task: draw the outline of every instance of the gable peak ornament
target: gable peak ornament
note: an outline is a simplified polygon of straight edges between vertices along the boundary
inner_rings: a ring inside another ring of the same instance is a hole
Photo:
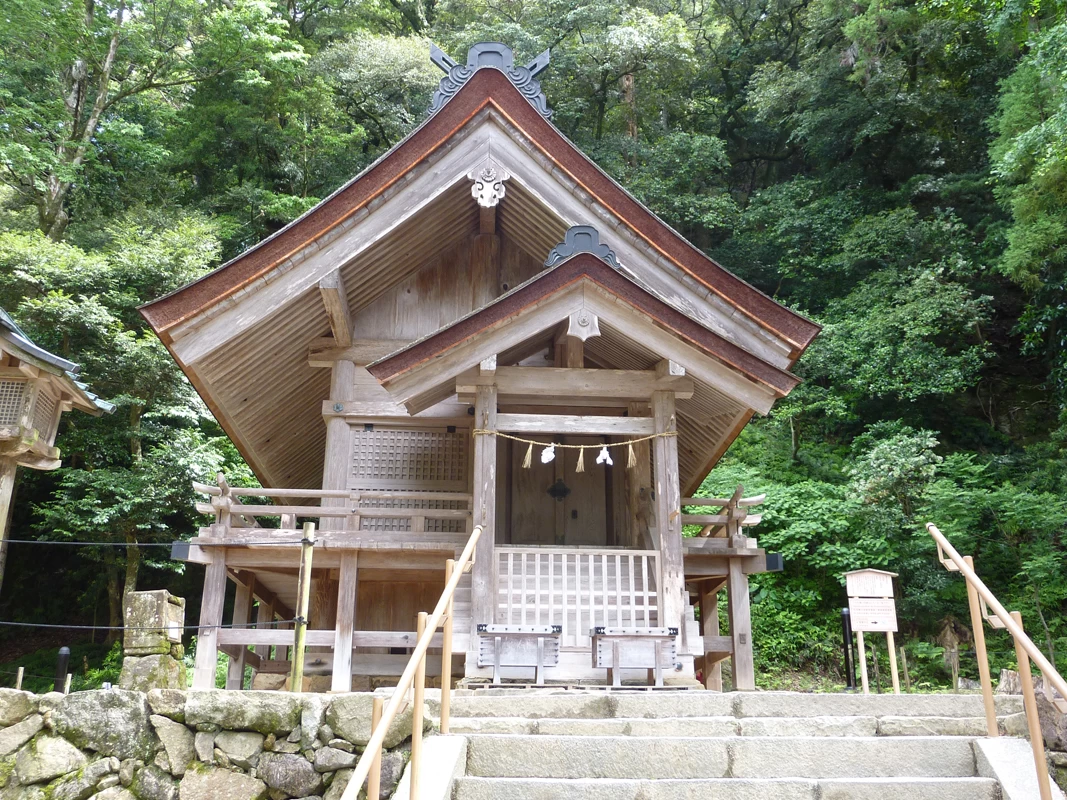
[[[551,250],[545,262],[545,267],[553,267],[582,252],[591,253],[604,261],[615,269],[622,269],[614,251],[606,244],[600,242],[598,229],[589,225],[577,225],[571,227],[566,233],[564,241]]]
[[[546,99],[536,78],[549,65],[550,51],[546,50],[524,66],[516,66],[512,49],[503,43],[481,42],[469,48],[466,64],[459,64],[435,45],[431,44],[430,58],[446,75],[441,80],[438,88],[434,93],[429,111],[431,115],[440,110],[480,68],[495,68],[501,70],[518,89],[547,120],[553,113],[548,109]]]
[[[504,183],[510,176],[508,172],[500,168],[488,160],[482,167],[468,173],[467,178],[472,181],[471,194],[481,208],[494,208],[504,196],[506,191]]]

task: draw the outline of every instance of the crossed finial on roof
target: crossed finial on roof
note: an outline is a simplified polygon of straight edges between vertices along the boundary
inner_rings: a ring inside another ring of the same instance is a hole
[[[552,113],[548,108],[546,99],[535,77],[548,67],[551,52],[547,49],[525,66],[515,66],[512,49],[502,43],[481,42],[469,48],[466,65],[459,64],[435,45],[431,44],[430,60],[446,73],[434,94],[429,111],[431,115],[437,112],[473,75],[480,68],[491,67],[500,69],[545,118],[550,118]]]

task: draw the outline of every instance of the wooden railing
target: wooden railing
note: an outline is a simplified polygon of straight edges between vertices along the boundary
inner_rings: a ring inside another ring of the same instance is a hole
[[[369,776],[367,800],[379,800],[380,770],[383,744],[387,731],[405,702],[408,689],[413,691],[412,740],[410,763],[410,799],[415,800],[419,797],[419,784],[421,761],[426,654],[437,628],[444,623],[441,686],[440,727],[442,735],[449,732],[450,719],[453,604],[454,593],[461,577],[472,565],[476,545],[482,533],[481,525],[474,528],[458,560],[449,559],[446,563],[446,585],[432,614],[420,612],[418,617],[417,644],[388,704],[377,721],[372,717],[372,735],[342,795],[340,800],[355,800]]]
[[[755,526],[761,522],[762,514],[749,514],[749,509],[762,504],[766,498],[765,494],[747,498],[741,497],[742,487],[738,486],[734,494],[729,498],[709,498],[689,497],[680,499],[682,507],[719,507],[715,514],[692,514],[682,513],[682,525],[701,525],[698,537],[729,538],[740,535],[741,528]]]
[[[562,625],[561,647],[586,648],[590,646],[589,630],[596,626],[621,627],[655,627],[658,623],[658,596],[655,588],[659,553],[653,550],[563,549],[501,546],[497,548],[498,567],[497,596],[497,620],[505,624],[522,625]]]
[[[959,571],[966,580],[975,647],[979,668],[988,735],[994,737],[999,735],[988,658],[985,644],[984,623],[988,622],[992,628],[1006,629],[1013,636],[1024,700],[1024,707],[1037,775],[1041,800],[1052,800],[1050,779],[1044,752],[1044,745],[1031,670],[1031,659],[1042,672],[1048,699],[1061,711],[1067,711],[1067,683],[1025,632],[1020,612],[1008,612],[976,574],[972,556],[962,557],[933,523],[927,523],[927,528],[937,545],[939,559],[948,571]],[[1049,685],[1059,694],[1059,699],[1048,689]]]
[[[467,493],[388,490],[335,490],[231,487],[220,472],[215,485],[193,482],[194,490],[209,497],[210,503],[196,503],[197,512],[214,515],[216,524],[227,528],[256,527],[279,530],[296,530],[295,518],[344,519],[343,530],[349,532],[364,530],[405,531],[420,533],[435,531],[465,533],[470,524],[472,496]],[[282,517],[281,525],[260,525],[256,517]],[[241,498],[271,498],[273,504],[246,504]]]

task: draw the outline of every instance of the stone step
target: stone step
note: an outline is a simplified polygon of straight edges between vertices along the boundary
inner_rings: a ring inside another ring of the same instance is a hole
[[[546,689],[541,690],[479,689],[466,696],[458,694],[452,699],[452,717],[500,717],[537,719],[648,718],[725,717],[748,718],[825,718],[832,717],[921,718],[927,719],[948,718],[967,719],[968,723],[961,723],[960,734],[979,735],[985,731],[973,728],[973,720],[985,719],[981,695],[944,694],[864,695],[842,694],[809,694],[778,692],[727,693],[696,691],[618,692]],[[995,704],[1000,717],[1022,712],[1021,697],[998,696]],[[910,726],[902,721],[897,723],[901,732]],[[430,713],[439,713],[439,705],[433,704]]]
[[[733,778],[774,778],[975,777],[976,771],[971,737],[681,737],[525,735],[519,734],[475,734],[468,737],[467,774],[474,777],[664,779]]]
[[[674,779],[663,780],[496,778],[458,778],[453,793],[453,800],[602,800],[776,800],[999,800],[1000,792],[996,780],[984,778],[901,778],[801,780],[797,779],[745,779],[735,778],[686,780]]]
[[[557,718],[531,719],[523,717],[451,717],[450,732],[462,734],[475,733],[545,735],[680,736],[694,737],[773,736],[801,737],[806,736],[986,736],[985,717],[801,717],[758,717],[738,718],[727,716],[721,717],[647,718]]]

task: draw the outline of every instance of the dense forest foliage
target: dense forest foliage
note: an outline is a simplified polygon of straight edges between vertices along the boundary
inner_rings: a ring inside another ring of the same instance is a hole
[[[164,543],[193,533],[190,481],[219,470],[252,480],[239,456],[135,310],[275,232],[361,170],[421,121],[440,75],[427,59],[431,40],[459,59],[476,40],[503,40],[525,60],[551,47],[552,63],[542,82],[558,128],[656,213],[729,269],[825,327],[797,368],[806,381],[766,419],[753,422],[704,485],[708,493],[728,492],[737,484],[769,495],[759,541],[786,556],[786,571],[753,581],[755,644],[764,686],[789,671],[833,676],[837,665],[843,570],[873,565],[899,572],[899,614],[913,669],[923,681],[944,681],[944,662],[961,640],[964,675],[975,671],[968,655],[964,582],[942,570],[922,523],[933,520],[957,543],[1054,658],[1067,650],[1067,581],[1062,540],[1067,518],[1067,27],[1063,0],[130,0],[7,0],[0,11],[0,302],[41,345],[81,363],[94,391],[119,405],[113,416],[64,415],[62,470],[21,474],[11,537],[100,546],[12,545],[0,605],[0,620],[119,625],[121,595],[135,586],[167,586],[197,602],[200,571],[170,564]],[[0,630],[9,654],[32,648],[33,635]],[[993,638],[998,667],[1009,663],[1008,641]]]

